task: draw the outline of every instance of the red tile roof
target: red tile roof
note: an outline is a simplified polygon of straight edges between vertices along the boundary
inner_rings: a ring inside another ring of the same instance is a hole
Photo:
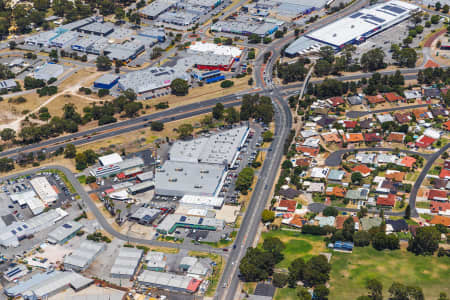
[[[442,169],[439,176],[442,179],[450,179],[450,170],[446,169]]]
[[[443,123],[443,127],[448,131],[450,131],[450,120],[446,121],[448,122]]]
[[[396,196],[393,194],[387,194],[389,195],[385,195],[381,196],[381,195],[377,197],[377,205],[384,206],[389,206],[393,207],[395,204],[396,200]]]
[[[422,136],[415,142],[416,146],[417,146],[421,148],[426,148],[433,144],[435,141],[436,140],[432,138],[427,136]]]
[[[401,160],[400,164],[406,167],[410,167],[409,168],[413,166],[416,161],[416,159],[414,157],[406,156]]]
[[[440,67],[440,65],[431,60],[428,60],[424,66],[424,68],[436,68]]]
[[[388,180],[389,179],[393,180],[397,182],[402,182],[406,174],[405,172],[391,172],[393,173],[385,174],[385,176]]]
[[[447,193],[446,191],[442,190],[437,190],[433,189],[432,191],[431,189],[428,195],[428,199],[431,200],[435,200],[446,201],[448,200]]]
[[[410,113],[407,112],[403,113],[398,112],[400,113],[395,113],[394,116],[395,118],[400,124],[407,123],[411,120]]]
[[[378,142],[383,140],[382,136],[378,133],[366,133],[364,136],[366,142]]]
[[[391,92],[389,93],[385,93],[384,95],[385,97],[389,102],[402,101],[404,100],[404,98],[395,93]]]
[[[362,133],[349,133],[344,136],[344,140],[347,142],[360,142],[364,141],[364,138]]]
[[[365,165],[359,165],[357,166],[353,168],[352,167],[352,171],[361,173],[363,175],[367,175],[371,173],[371,169]]]
[[[300,152],[304,154],[305,155],[316,157],[319,153],[319,148],[314,148],[303,146],[299,146],[297,147],[296,148],[297,152]]]
[[[334,196],[343,198],[345,196],[346,190],[347,189],[338,186],[334,186],[331,191],[327,191],[326,194],[328,196],[334,195]]]
[[[403,133],[392,132],[387,138],[387,141],[390,142],[397,142],[402,143],[405,137],[405,134]]]
[[[430,222],[430,224],[435,224],[433,225],[441,224],[447,227],[450,227],[450,217],[446,217],[437,215],[436,214]]]
[[[304,166],[309,166],[311,162],[311,158],[301,158],[296,160],[296,164],[297,166],[301,166],[306,167]]]
[[[281,208],[286,208],[288,212],[294,212],[297,206],[297,201],[293,200],[280,200],[278,207]]]
[[[366,98],[370,104],[375,104],[382,103],[386,101],[384,97],[381,95],[377,95],[375,96],[366,96]]]
[[[345,103],[345,100],[341,97],[333,97],[329,99],[332,105],[335,107],[337,106]]]
[[[450,202],[432,201],[431,200],[430,209],[432,213],[438,213],[442,211],[450,210]]]
[[[357,121],[352,121],[346,120],[348,121],[344,121],[344,124],[345,128],[355,128],[357,124]]]
[[[295,227],[301,228],[303,225],[307,220],[302,217],[299,215],[294,215],[292,219],[289,224]]]

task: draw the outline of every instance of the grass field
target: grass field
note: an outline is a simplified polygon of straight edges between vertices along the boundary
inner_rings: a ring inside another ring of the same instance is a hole
[[[355,248],[352,254],[334,252],[331,261],[332,265],[331,278],[330,282],[331,288],[330,299],[342,300],[347,299],[356,299],[358,296],[366,294],[365,284],[368,279],[372,278],[376,278],[383,283],[384,291],[384,295],[388,295],[387,291],[394,280],[403,284],[419,286],[423,289],[425,295],[425,299],[437,299],[440,292],[445,292],[450,295],[450,257],[430,257],[416,256],[404,249],[393,251],[378,251],[369,246],[364,248]]]
[[[320,253],[326,251],[325,245],[323,241],[323,237],[319,236],[306,235],[295,231],[280,230],[278,231],[274,231],[266,232],[262,233],[262,237],[261,246],[264,239],[270,237],[277,237],[284,243],[286,247],[283,252],[284,258],[277,266],[277,268],[285,268],[287,269],[291,262],[297,258],[302,257],[307,260],[311,257]]]

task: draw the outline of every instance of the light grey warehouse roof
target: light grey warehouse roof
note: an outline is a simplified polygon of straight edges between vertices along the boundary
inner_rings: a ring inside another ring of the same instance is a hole
[[[149,17],[154,18],[156,17],[168,9],[175,4],[175,1],[163,0],[156,0],[151,3],[143,8],[139,11],[142,14]]]
[[[225,168],[221,165],[201,164],[186,162],[178,162],[169,160],[164,163],[161,169],[157,170],[155,181],[156,190],[156,194],[172,196],[182,196],[186,194],[193,195],[215,196],[218,192],[220,188],[221,182],[225,173]]]
[[[119,251],[118,255],[111,269],[111,274],[133,276],[143,254],[143,251],[139,249],[122,247]]]
[[[90,241],[83,241],[77,249],[73,251],[71,255],[64,257],[64,264],[68,264],[77,267],[81,269],[87,267],[98,254],[104,249],[105,245],[101,243]]]
[[[168,232],[172,229],[174,225],[178,223],[182,224],[199,225],[206,227],[206,226],[215,228],[217,230],[223,230],[225,225],[225,221],[220,219],[204,217],[191,216],[187,216],[178,214],[170,214],[158,225],[157,229],[163,231]]]
[[[157,89],[170,86],[170,84],[174,79],[179,78],[189,81],[190,77],[186,72],[176,72],[175,69],[167,67],[152,67],[146,69],[128,73],[121,77],[119,81],[120,88],[124,90],[129,88],[133,90],[138,94]]]
[[[159,215],[160,212],[162,212],[158,209],[142,207],[139,208],[139,209],[134,212],[131,216],[131,218],[137,219],[141,219],[148,215],[148,216],[153,217]]]
[[[33,76],[37,79],[41,79],[45,81],[47,81],[52,77],[56,78],[62,74],[63,74],[64,70],[63,66],[58,64],[47,63],[36,69]]]
[[[168,288],[183,289],[187,290],[193,278],[186,276],[159,272],[146,270],[138,277],[138,281],[142,284],[158,286],[162,288]]]
[[[62,34],[51,40],[51,43],[54,44],[65,44],[70,41],[75,40],[78,36],[79,35],[77,32],[69,31]]]
[[[85,31],[97,33],[104,35],[108,34],[112,30],[114,30],[114,25],[111,23],[107,22],[103,23],[96,22],[84,26],[78,29]]]
[[[87,17],[87,18],[75,21],[64,25],[58,28],[61,30],[74,30],[84,26],[91,23],[95,22],[97,20],[93,17]]]
[[[103,37],[96,35],[84,35],[84,36],[76,41],[73,45],[78,46],[84,48],[86,48],[94,44],[95,42],[100,40],[104,38]]]
[[[8,79],[6,80],[0,81],[0,89],[9,89],[13,88],[17,86],[17,83],[12,79]]]
[[[67,238],[67,237],[81,229],[83,226],[82,224],[75,221],[68,221],[66,222],[49,233],[47,239],[52,242],[59,242]]]
[[[195,139],[188,141],[178,141],[173,144],[169,152],[169,157],[171,161],[199,162],[217,164],[222,164],[226,161],[228,164],[232,162],[240,146],[244,143],[249,131],[248,127],[238,127],[231,129],[210,135],[212,136]]]

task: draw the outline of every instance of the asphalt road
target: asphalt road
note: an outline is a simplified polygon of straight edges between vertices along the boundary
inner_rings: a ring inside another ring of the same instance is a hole
[[[353,152],[376,151],[380,151],[387,152],[396,150],[394,148],[380,147],[368,147],[366,148],[346,149],[338,150],[332,153],[327,157],[325,161],[325,165],[332,167],[335,167],[340,165],[342,161],[342,155],[346,153]],[[428,160],[432,157],[432,154],[427,154],[413,151],[409,150],[398,149],[399,152],[405,153],[411,155],[412,155],[416,154],[421,156]]]
[[[99,209],[70,170],[62,166],[55,165],[53,166],[49,166],[32,169],[2,178],[4,180],[15,178],[21,176],[33,174],[37,172],[53,169],[59,170],[64,173],[73,186],[76,191],[80,196],[83,202],[94,215],[99,223],[106,232],[119,239],[125,241],[144,245],[182,249],[200,251],[214,253],[224,255],[224,253],[222,249],[213,248],[206,245],[182,244],[178,244],[154,240],[149,240],[133,237],[117,232],[105,218],[102,214]]]

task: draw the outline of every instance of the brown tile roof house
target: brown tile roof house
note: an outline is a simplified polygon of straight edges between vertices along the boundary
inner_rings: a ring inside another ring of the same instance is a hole
[[[443,122],[443,127],[448,131],[450,131],[450,120],[448,121],[444,123]]]
[[[384,206],[395,207],[396,197],[394,194],[389,194],[387,195],[379,195],[377,198],[377,205],[380,206]]]
[[[432,114],[430,112],[429,113],[427,108],[417,108],[412,111],[417,121],[418,120],[422,120],[432,118]]]
[[[345,104],[345,100],[341,97],[333,97],[329,99],[330,102],[333,107],[340,106],[338,105]]]
[[[428,198],[429,200],[446,201],[448,200],[447,192],[444,190],[433,190],[435,189],[429,191]]]
[[[278,205],[277,210],[292,212],[294,212],[297,206],[297,201],[293,200],[283,200],[285,199],[281,200],[280,201]]]
[[[331,196],[334,195],[334,196],[342,198],[345,197],[346,191],[346,189],[338,186],[333,186],[335,187],[328,187],[326,190],[326,194],[327,196]]]
[[[388,92],[390,93],[385,93],[384,95],[387,100],[387,101],[392,102],[400,101],[404,101],[405,99],[397,94],[392,92]]]
[[[388,174],[385,174],[385,178],[390,179],[397,182],[401,182],[403,181],[406,174],[405,172],[392,172]]]
[[[361,173],[363,177],[365,177],[369,176],[372,170],[368,167],[365,165],[359,165],[352,168],[352,169],[353,172],[357,172]]]
[[[375,96],[366,96],[367,101],[371,104],[375,104],[382,103],[386,101],[384,97],[381,95],[379,94]]]
[[[340,136],[336,133],[326,133],[321,135],[323,139],[326,143],[340,143],[341,141],[341,140]]]
[[[433,186],[433,188],[438,189],[445,189],[448,183],[448,180],[446,179],[434,179]]]
[[[448,210],[450,210],[450,204],[449,202],[431,201],[430,208],[431,212],[434,213],[444,212]]]
[[[362,133],[346,133],[344,137],[344,141],[348,143],[361,142],[365,141]]]
[[[450,227],[450,217],[441,216],[439,215],[435,215],[431,221],[430,220],[430,224],[437,225],[437,224],[441,224],[447,227]]]
[[[345,221],[349,218],[350,218],[350,216],[338,215],[335,219],[335,223],[336,229],[343,229],[343,225]],[[359,221],[358,217],[354,216],[352,216],[354,223],[359,223]]]
[[[366,142],[379,142],[383,140],[382,135],[379,133],[366,133],[364,136]]]
[[[289,225],[299,228],[301,228],[307,221],[307,220],[299,215],[295,214],[292,219],[289,223]]]
[[[296,146],[296,151],[302,153],[307,156],[311,156],[314,157],[318,155],[319,153],[319,148],[314,148],[303,146],[298,146],[297,148]]]
[[[392,142],[403,143],[405,136],[405,134],[403,133],[395,132],[391,132],[387,138],[386,141],[388,142]]]
[[[311,162],[311,158],[300,158],[296,160],[296,165],[302,167],[307,167],[309,166]]]
[[[395,113],[394,116],[397,122],[401,124],[409,123],[411,120],[411,118],[410,113],[407,112],[403,113],[397,112],[399,113]]]

